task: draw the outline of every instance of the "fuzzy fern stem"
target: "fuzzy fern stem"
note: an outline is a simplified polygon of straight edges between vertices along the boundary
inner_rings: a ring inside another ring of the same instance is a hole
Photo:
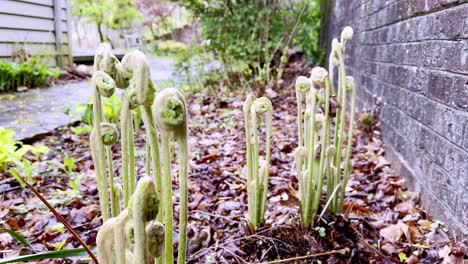
[[[103,264],[107,264],[116,263],[115,252],[114,234],[116,230],[116,218],[111,218],[104,222],[105,223],[101,226],[96,238],[97,250],[97,256],[99,263]]]
[[[267,97],[262,97],[254,100],[253,96],[249,95],[244,104],[244,113],[246,125],[247,163],[247,181],[249,216],[250,222],[254,228],[264,223],[264,216],[266,208],[266,198],[268,190],[268,180],[271,155],[272,108],[271,102]],[[265,147],[265,159],[263,164],[260,163],[260,139],[258,131],[263,120],[266,132]]]
[[[172,139],[177,141],[179,145],[179,183],[180,197],[179,236],[178,263],[185,263],[186,255],[188,208],[187,170],[188,166],[188,159],[187,138],[188,134],[187,125],[187,110],[185,98],[181,92],[173,88],[165,89],[158,93],[152,107],[153,116],[161,132],[162,144],[163,199],[164,207],[165,241],[165,253],[164,255],[165,263],[173,263],[173,252],[172,243],[173,239],[172,235],[173,221],[172,216],[173,212],[172,203],[172,188],[170,143]]]
[[[106,156],[101,125],[103,121],[103,112],[101,100],[101,95],[108,97],[112,95],[115,89],[115,83],[109,75],[101,71],[96,71],[93,75],[92,81],[93,87],[93,128],[90,139],[91,143],[91,150],[93,161],[95,168],[97,182],[103,221],[106,221],[109,217],[109,200],[108,185],[106,171]]]

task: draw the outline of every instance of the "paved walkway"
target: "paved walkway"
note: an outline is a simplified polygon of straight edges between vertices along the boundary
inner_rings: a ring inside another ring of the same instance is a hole
[[[64,113],[69,110],[73,109],[76,103],[81,104],[87,103],[91,95],[91,86],[89,81],[73,83],[45,88],[32,89],[22,93],[0,94],[0,127],[11,128],[16,132],[15,139],[19,140],[32,137],[36,135],[46,133],[60,126],[66,125],[80,119],[78,115],[72,116]],[[178,81],[180,77],[174,75],[173,59],[169,58],[155,58],[150,60],[152,78],[155,83],[171,80]]]

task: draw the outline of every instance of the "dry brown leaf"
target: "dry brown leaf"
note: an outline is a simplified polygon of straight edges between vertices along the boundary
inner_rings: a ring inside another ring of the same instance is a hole
[[[409,213],[413,211],[415,207],[415,202],[412,200],[408,200],[403,202],[402,202],[396,205],[395,204],[394,210],[398,212],[406,214],[407,213]]]
[[[403,234],[403,232],[400,226],[396,224],[394,225],[390,225],[380,230],[379,234],[384,240],[389,242],[391,243],[395,243],[399,241]]]
[[[396,224],[392,225],[390,225],[380,230],[380,236],[386,241],[393,243],[399,242],[402,236],[405,235],[407,238],[410,237],[409,233],[409,229],[407,225],[400,221]]]
[[[381,251],[387,254],[387,255],[391,255],[397,252],[395,246],[393,244],[389,243],[385,243],[381,248]]]

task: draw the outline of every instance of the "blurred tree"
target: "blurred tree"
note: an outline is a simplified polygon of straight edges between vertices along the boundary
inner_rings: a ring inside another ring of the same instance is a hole
[[[141,14],[139,13],[133,0],[72,0],[72,14],[76,17],[83,18],[85,22],[96,24],[100,39],[101,42],[110,41],[103,32],[103,27],[105,26],[116,29],[129,28],[134,20],[141,18]]]
[[[235,60],[245,62],[261,82],[271,80],[271,65],[279,62],[282,55],[287,55],[287,51],[292,44],[305,49],[312,49],[305,54],[320,57],[322,52],[318,50],[318,33],[320,29],[320,0],[245,0],[241,1],[231,0],[213,0],[209,1],[199,0],[170,0],[180,4],[193,12],[195,16],[201,21],[203,38],[211,43],[206,47],[220,56],[228,64]],[[302,34],[301,38],[296,38],[298,32]],[[318,62],[321,59],[313,59]]]
[[[113,0],[114,6],[113,11],[109,14],[108,25],[110,28],[117,29],[126,29],[131,28],[133,21],[139,20],[143,18],[142,14],[138,10],[134,0]]]
[[[303,16],[301,16],[296,32],[292,40],[293,44],[299,48],[304,52],[307,59],[311,60],[316,65],[321,65],[324,63],[324,59],[325,53],[323,47],[320,46],[319,39],[321,31],[323,14],[322,11],[322,6],[326,0],[316,0],[312,1],[306,0],[302,0],[303,2],[308,1],[309,3],[304,12],[305,12]]]
[[[107,17],[109,13],[113,8],[113,0],[72,0],[72,14],[77,17],[83,18],[87,22],[96,24],[101,42],[104,42],[105,40],[102,27],[107,23]]]
[[[174,12],[177,7],[177,5],[173,3],[163,1],[147,0],[136,0],[136,3],[140,11],[144,17],[144,25],[150,28],[153,38],[155,41],[160,34],[162,29],[166,30],[170,23],[169,20],[171,19]]]

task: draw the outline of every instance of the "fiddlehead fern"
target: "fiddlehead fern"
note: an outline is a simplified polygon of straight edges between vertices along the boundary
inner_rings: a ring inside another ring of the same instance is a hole
[[[112,52],[110,45],[106,43],[103,43],[98,46],[94,60],[94,67],[96,72],[93,76],[93,82],[97,88],[97,92],[94,96],[93,110],[94,114],[94,122],[98,127],[105,118],[102,107],[100,96],[109,97],[114,93],[116,87],[124,88],[128,88],[128,79],[122,73],[122,66]],[[106,169],[106,159],[107,161],[107,172],[110,185],[111,200],[112,206],[112,215],[115,216],[120,212],[118,201],[114,198],[116,197],[113,183],[114,181],[114,175],[112,163],[112,151],[110,145],[106,145],[103,151],[100,144],[95,152],[98,154],[100,164],[96,165],[97,170],[101,171],[96,175],[99,176],[107,182],[106,176],[104,176]],[[108,202],[104,201],[103,208],[102,208],[104,220],[107,219],[107,212],[105,208]],[[98,138],[102,138],[98,130],[95,125],[96,134]],[[106,190],[100,190],[100,193],[107,192],[107,187]],[[102,188],[105,188],[101,181]],[[105,151],[105,155],[100,153]],[[94,160],[95,165],[98,160]]]
[[[345,80],[346,91],[351,93],[351,105],[349,123],[348,131],[346,152],[344,162],[344,166],[345,166],[344,170],[343,183],[340,188],[337,205],[337,210],[342,210],[343,206],[344,199],[345,193],[345,188],[348,182],[350,174],[351,166],[352,166],[350,161],[351,155],[352,140],[353,136],[354,125],[356,102],[356,95],[355,82],[353,77],[347,76]]]
[[[105,222],[99,231],[97,239],[98,247],[98,257],[101,263],[108,264],[149,264],[154,263],[155,258],[159,257],[163,251],[164,241],[164,226],[155,220],[158,212],[159,202],[153,180],[147,176],[140,179],[128,209],[124,210],[116,217],[110,219]]]
[[[254,156],[252,146],[252,129],[250,119],[251,121],[251,112],[250,110],[255,99],[255,97],[251,94],[249,94],[246,99],[243,105],[244,118],[245,122],[246,149],[247,166],[246,171],[247,169],[247,183],[248,209],[249,219],[250,223],[254,223],[255,219],[254,215],[256,203],[255,204],[256,191],[254,182],[255,178],[253,162]]]
[[[103,220],[106,221],[109,217],[109,201],[108,186],[106,172],[106,154],[103,139],[103,134],[101,126],[101,123],[103,123],[104,115],[101,102],[101,93],[107,97],[111,96],[115,90],[115,83],[111,77],[106,73],[102,71],[96,71],[93,75],[92,81],[93,87],[93,128],[90,139],[92,156],[95,167],[96,177],[98,184],[98,189]],[[112,165],[112,158],[108,155],[108,164]],[[113,178],[112,168],[109,169],[110,178]]]
[[[179,177],[180,199],[179,232],[180,233],[179,246],[178,263],[185,263],[186,253],[188,206],[187,174],[188,164],[188,144],[187,139],[188,135],[187,124],[187,111],[185,98],[181,92],[173,88],[165,89],[158,93],[152,107],[153,114],[157,124],[161,131],[162,145],[163,198],[164,207],[165,241],[165,263],[173,263],[172,242],[172,196],[170,148],[170,140],[173,139],[177,140],[179,147]]]
[[[100,124],[101,128],[102,143],[105,145],[107,157],[107,168],[109,172],[109,178],[108,176],[109,183],[111,204],[111,208],[112,216],[115,217],[120,212],[119,201],[115,188],[114,183],[112,155],[111,146],[118,142],[119,138],[119,133],[117,127],[113,124],[105,122]]]
[[[115,252],[114,234],[116,230],[116,218],[111,218],[104,222],[105,223],[101,226],[96,238],[97,250],[97,255],[99,263],[104,264],[109,264],[116,263]]]
[[[116,126],[113,124],[105,122],[104,122],[100,124],[101,128],[101,131],[102,141],[104,145],[113,145],[118,142],[119,137],[119,133]]]
[[[344,193],[345,185],[341,184],[340,192],[332,198],[333,187],[339,183],[341,179],[341,164],[343,160],[342,153],[343,145],[345,136],[344,132],[345,128],[347,101],[347,90],[351,89],[347,87],[347,80],[344,60],[344,51],[346,42],[351,40],[353,35],[353,30],[349,27],[345,27],[341,35],[341,42],[334,40],[332,47],[332,52],[335,59],[335,64],[338,68],[339,73],[338,77],[338,93],[337,98],[339,106],[336,118],[335,139],[334,145],[336,149],[334,160],[334,166],[337,170],[337,173],[328,180],[332,183],[327,189],[327,195],[328,199],[332,199],[331,205],[328,209],[332,212],[336,212],[341,210],[342,199],[344,199]],[[354,122],[354,106],[351,107],[352,117],[349,121],[350,124]],[[352,131],[350,131],[351,137],[352,140]],[[349,140],[348,145],[352,143]],[[349,165],[345,164],[345,168]],[[349,128],[352,128],[351,124]]]
[[[268,189],[268,180],[271,155],[272,108],[271,102],[267,97],[262,97],[254,100],[254,96],[248,96],[244,104],[244,112],[246,127],[247,161],[247,183],[249,207],[249,216],[251,224],[255,228],[260,224],[264,224],[264,216],[266,208],[266,197]],[[263,164],[260,164],[260,143],[260,139],[258,134],[258,130],[262,120],[265,125],[266,134],[265,145],[265,159]]]
[[[129,79],[123,73],[122,65],[121,65],[116,57],[112,53],[111,46],[107,43],[103,43],[98,46],[94,59],[94,69],[104,71],[112,77],[116,83],[117,87],[124,89],[128,87],[129,83]]]
[[[164,226],[159,222],[153,220],[149,222],[146,226],[145,231],[147,244],[146,246],[146,250],[150,258],[157,258],[161,256],[164,248],[164,239],[165,233]]]
[[[128,263],[126,260],[126,256],[130,254],[130,255],[134,256],[131,250],[131,242],[129,236],[128,238],[127,230],[133,226],[133,222],[132,222],[127,210],[123,210],[116,219],[115,224],[116,228],[114,234],[115,252],[116,264],[124,264]]]
[[[156,257],[148,253],[148,232],[146,231],[147,225],[155,225],[150,223],[155,220],[158,212],[159,202],[154,183],[150,177],[144,177],[139,180],[133,198],[131,212],[132,213],[134,232],[134,238],[135,244],[133,253],[136,263],[141,264],[152,263],[151,259]],[[163,245],[158,245],[159,249]],[[154,231],[153,229],[152,233],[154,236]],[[152,249],[156,251],[157,249]],[[153,243],[154,239],[152,239]]]
[[[344,192],[350,173],[350,161],[355,105],[355,80],[345,74],[344,55],[345,44],[352,39],[353,31],[351,27],[345,27],[341,35],[341,41],[333,38],[332,45],[332,50],[329,57],[329,66],[328,71],[320,67],[315,67],[311,72],[310,79],[299,77],[296,81],[296,92],[298,107],[298,112],[299,146],[295,153],[295,163],[304,163],[305,167],[298,167],[299,189],[301,204],[301,214],[304,226],[308,227],[314,219],[320,200],[322,187],[324,178],[327,177],[327,197],[330,201],[328,209],[333,212],[341,210],[343,205]],[[351,110],[344,161],[342,152],[345,135],[344,131],[346,122],[347,94],[352,92]],[[331,102],[330,98],[334,96],[333,81],[335,67],[339,67],[337,96],[338,106],[336,115],[331,112]],[[300,88],[305,86],[310,81],[312,88],[306,97],[306,110],[302,111],[305,88],[302,94]],[[302,145],[306,148],[308,154],[303,162]],[[331,135],[331,123],[335,123],[335,134]],[[341,169],[342,161],[344,165],[344,173],[342,178]]]
[[[154,88],[151,83],[150,76],[150,72],[149,65],[144,54],[139,51],[134,51],[125,55],[122,60],[122,73],[124,77],[130,78],[133,82],[134,87],[136,91],[136,100],[137,104],[142,105],[151,105],[154,99]]]
[[[147,158],[151,156],[153,168],[153,172],[157,191],[161,195],[161,169],[159,153],[159,141],[151,109],[151,106],[154,100],[155,94],[155,89],[151,81],[150,74],[149,65],[144,54],[138,51],[137,51],[126,54],[122,60],[122,72],[124,76],[131,79],[132,83],[132,88],[128,95],[130,107],[141,106],[141,110],[150,147],[151,154],[147,154]]]
[[[124,94],[122,102],[122,108],[120,117],[121,123],[122,143],[122,170],[123,192],[123,196],[124,206],[127,208],[131,194],[134,192],[135,184],[134,154],[133,143],[133,128],[132,115],[131,110],[136,108],[137,106],[131,103],[131,96],[134,89],[127,89]]]

